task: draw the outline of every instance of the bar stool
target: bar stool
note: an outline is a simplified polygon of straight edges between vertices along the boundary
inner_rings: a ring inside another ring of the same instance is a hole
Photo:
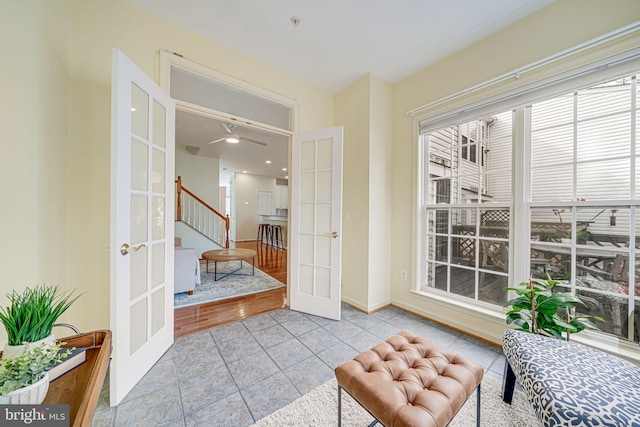
[[[267,223],[260,223],[262,224],[258,224],[258,232],[256,240],[256,244],[259,245],[264,242],[265,237],[268,243],[268,241],[269,241],[271,229],[270,230],[271,225]]]
[[[273,246],[274,244],[274,239],[275,241],[275,246],[279,248],[284,248],[284,243],[283,238],[282,229],[281,225],[271,225],[271,241]]]

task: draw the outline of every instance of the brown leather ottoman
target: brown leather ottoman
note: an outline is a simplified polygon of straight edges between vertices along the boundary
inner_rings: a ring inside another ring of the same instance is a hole
[[[387,427],[444,427],[449,423],[473,392],[477,388],[477,425],[480,426],[480,386],[484,373],[483,367],[463,356],[459,355],[445,347],[405,330],[339,366],[335,370],[338,385],[339,427],[341,423],[341,390],[344,389],[378,421]]]

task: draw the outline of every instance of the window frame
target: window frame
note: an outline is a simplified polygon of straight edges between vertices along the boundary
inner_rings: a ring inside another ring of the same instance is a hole
[[[605,82],[615,77],[636,73],[640,68],[640,53],[634,51],[611,57],[547,79],[498,95],[436,115],[425,113],[414,117],[414,130],[417,159],[415,186],[415,209],[417,221],[413,222],[414,233],[412,267],[414,273],[419,279],[412,284],[411,291],[458,305],[464,306],[474,311],[489,313],[496,317],[504,315],[504,310],[492,309],[464,298],[464,302],[452,295],[444,295],[423,290],[426,277],[426,233],[427,223],[425,206],[427,206],[425,172],[429,167],[424,161],[424,156],[427,151],[423,135],[428,132],[480,117],[495,111],[503,111],[509,108],[514,110],[514,133],[521,135],[525,143],[521,145],[515,144],[512,153],[513,158],[512,171],[521,170],[525,165],[530,171],[528,163],[531,155],[530,126],[524,119],[528,106],[539,101],[590,86]],[[530,174],[513,174],[512,192],[523,196],[514,198],[511,207],[511,227],[524,228],[523,235],[530,236],[530,210],[532,206],[530,194],[531,181]],[[529,277],[529,240],[514,241],[514,235],[510,232],[510,263],[509,282],[513,283],[514,277]],[[601,66],[607,64],[608,68]],[[621,341],[618,345],[625,344]]]

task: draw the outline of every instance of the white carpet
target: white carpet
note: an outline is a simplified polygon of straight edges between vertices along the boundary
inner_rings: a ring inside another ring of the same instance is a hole
[[[296,427],[304,426],[325,427],[335,427],[337,423],[337,382],[332,379],[272,414],[259,420],[254,427],[281,427],[285,426]],[[501,385],[498,381],[491,378],[485,378],[482,383],[481,396],[481,425],[495,427],[537,427],[541,426],[523,392],[515,391],[512,406],[504,403],[501,396]],[[343,392],[342,419],[342,425],[346,427],[357,426],[367,426],[373,421],[372,417],[347,394]],[[469,399],[449,425],[451,427],[472,427],[476,425],[476,397],[475,392]]]

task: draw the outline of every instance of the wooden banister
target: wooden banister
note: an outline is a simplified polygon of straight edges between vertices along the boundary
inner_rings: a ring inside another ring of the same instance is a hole
[[[225,223],[225,235],[224,244],[225,248],[229,248],[229,237],[230,219],[228,215],[224,215],[218,211],[185,187],[183,185],[181,176],[178,176],[175,182],[177,194],[176,197],[176,221],[181,221],[193,228],[210,239],[215,241],[211,236],[199,229],[192,223],[183,220],[183,193],[187,194],[194,204],[219,218],[219,219]]]
[[[176,182],[176,187],[177,195],[176,199],[177,207],[176,217],[176,221],[182,221],[182,197],[181,199],[182,191],[182,181],[181,176],[178,176],[175,182]]]

